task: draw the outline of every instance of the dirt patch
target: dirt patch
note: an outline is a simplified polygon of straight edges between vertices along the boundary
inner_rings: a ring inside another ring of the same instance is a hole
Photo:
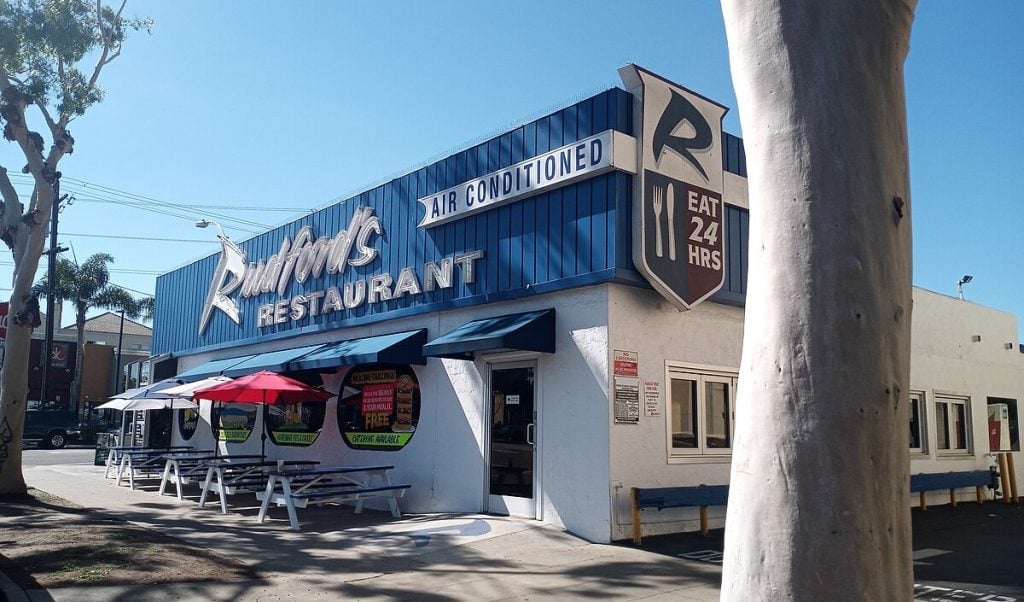
[[[26,496],[0,496],[0,570],[25,589],[91,585],[136,585],[210,581],[227,582],[260,578],[255,571],[233,559],[204,550],[146,528],[103,516],[41,491],[31,488]]]

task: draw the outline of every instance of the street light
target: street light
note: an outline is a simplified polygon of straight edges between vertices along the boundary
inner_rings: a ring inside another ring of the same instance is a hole
[[[963,285],[968,283],[973,280],[973,276],[969,275],[964,275],[957,283],[958,295],[960,300],[964,300],[963,289]]]
[[[195,222],[195,227],[205,229],[211,224],[216,226],[219,232],[219,236],[226,239],[228,238],[220,224],[215,221],[203,219]]]

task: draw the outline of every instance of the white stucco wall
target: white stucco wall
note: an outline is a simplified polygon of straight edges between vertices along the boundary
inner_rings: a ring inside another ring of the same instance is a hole
[[[915,287],[913,294],[913,329],[911,371],[911,390],[925,392],[926,452],[912,456],[911,473],[931,473],[985,469],[994,463],[989,453],[987,413],[987,397],[1016,398],[1020,420],[1024,418],[1024,355],[1020,353],[1017,320],[1012,314]],[[936,449],[937,435],[935,400],[936,393],[970,397],[971,403],[970,455],[944,455]],[[1024,474],[1024,458],[1018,451],[1014,457],[1019,492]],[[928,504],[949,503],[948,492],[936,492],[929,495]],[[961,489],[960,499],[974,500],[974,492]]]
[[[555,354],[481,353],[474,362],[430,359],[426,366],[414,366],[421,387],[422,409],[416,433],[407,447],[397,452],[355,451],[345,445],[338,430],[335,400],[328,402],[324,428],[318,440],[309,448],[266,445],[271,458],[314,458],[326,464],[394,463],[394,481],[413,484],[402,505],[405,512],[478,512],[484,509],[486,471],[484,446],[489,363],[535,358],[538,370],[539,428],[537,433],[541,487],[537,493],[541,519],[593,541],[627,538],[631,532],[629,488],[728,483],[729,455],[678,458],[668,455],[666,361],[735,372],[739,366],[744,310],[707,301],[689,312],[678,312],[653,291],[620,285],[604,285],[331,332],[261,345],[258,352],[427,327],[430,340],[470,320],[551,307],[557,309]],[[926,392],[927,453],[912,456],[912,473],[985,469],[991,464],[987,443],[986,397],[1016,398],[1024,406],[1024,357],[1018,348],[1016,319],[1010,314],[920,289],[914,289],[912,390]],[[642,400],[639,424],[614,424],[613,415],[611,356],[615,350],[638,352],[640,380],[660,384],[660,416],[645,416]],[[935,450],[934,394],[938,392],[969,396],[972,402],[972,454],[945,457]],[[698,528],[696,508],[643,512],[645,535]],[[238,356],[258,349],[251,347],[181,358],[181,371],[216,357]],[[203,419],[191,444],[210,448],[209,409],[204,404]],[[245,444],[229,444],[231,453],[255,453],[260,447],[256,433]],[[712,526],[723,524],[724,508],[710,508]],[[948,492],[932,494],[929,504],[948,503]],[[1018,483],[1024,483],[1024,458],[1016,457]],[[343,366],[334,377],[335,388],[348,368]]]
[[[653,291],[613,284],[609,293],[609,349],[638,352],[639,379],[659,383],[661,394],[659,417],[645,416],[642,398],[639,424],[611,424],[611,472],[614,521],[612,535],[615,540],[631,536],[630,488],[725,484],[729,477],[728,456],[676,459],[669,459],[666,426],[666,402],[667,398],[666,361],[675,361],[736,370],[739,364],[743,327],[743,312],[741,308],[706,302],[685,313],[678,311]],[[699,525],[697,508],[644,511],[644,534],[654,534],[696,529]],[[724,507],[708,509],[713,524],[724,519]]]
[[[641,411],[640,424],[611,424],[611,492],[614,516],[613,539],[631,537],[630,488],[727,484],[729,476],[729,456],[670,458],[667,446],[667,404],[666,360],[738,371],[743,325],[743,309],[706,302],[687,312],[678,312],[652,291],[614,285],[609,292],[609,350],[638,351],[640,380],[659,382],[661,392],[660,417],[647,417]],[[986,397],[1016,398],[1024,415],[1024,356],[1019,351],[1016,319],[1010,314],[915,287],[914,296],[911,380],[912,390],[926,392],[925,415],[928,453],[912,455],[911,473],[927,473],[986,469],[994,462],[988,453]],[[971,397],[971,454],[944,456],[936,451],[934,394],[938,392]],[[699,527],[698,510],[694,508],[643,511],[644,535],[695,529]],[[724,519],[724,507],[708,509],[712,526],[720,526]],[[949,504],[948,491],[929,494],[929,505]],[[1024,457],[1018,452],[1015,456],[1018,485],[1024,483]],[[974,491],[965,489],[958,494],[963,500],[974,500]],[[980,342],[971,341],[974,334],[981,337]]]
[[[316,442],[308,447],[280,447],[267,440],[269,458],[313,458],[327,465],[394,464],[393,482],[413,484],[401,503],[404,512],[480,512],[484,507],[486,474],[484,442],[487,413],[485,409],[489,361],[536,359],[538,372],[539,424],[537,435],[541,484],[538,500],[542,519],[593,541],[609,541],[607,370],[607,287],[595,286],[571,291],[391,321],[364,328],[353,328],[220,352],[181,357],[179,372],[213,359],[427,327],[429,340],[438,337],[470,320],[551,307],[556,308],[556,354],[480,353],[475,361],[429,359],[426,366],[414,366],[421,389],[421,412],[416,432],[407,446],[397,452],[356,451],[345,446],[338,428],[336,400],[328,401],[324,426]],[[190,444],[204,448],[213,446],[208,403],[203,403],[201,422]],[[226,445],[230,453],[259,453],[261,423],[245,443]],[[337,372],[335,388],[349,368],[344,366]]]

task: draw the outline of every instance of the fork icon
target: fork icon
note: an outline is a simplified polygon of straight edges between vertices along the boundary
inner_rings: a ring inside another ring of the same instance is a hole
[[[652,203],[655,215],[656,245],[656,254],[659,258],[663,256],[663,240],[662,233],[661,216],[663,208],[664,196],[664,189],[659,186],[653,186],[653,201]]]

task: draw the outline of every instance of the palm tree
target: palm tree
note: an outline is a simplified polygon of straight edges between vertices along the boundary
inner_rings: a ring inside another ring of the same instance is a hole
[[[77,354],[74,379],[72,384],[71,397],[72,401],[77,407],[79,395],[84,352],[86,313],[93,308],[99,308],[121,311],[129,318],[137,319],[143,310],[140,302],[124,289],[109,283],[110,276],[108,266],[115,259],[108,253],[98,253],[89,257],[81,264],[62,257],[57,259],[53,292],[55,302],[71,302],[75,308],[77,337]],[[44,276],[33,288],[35,294],[44,297],[48,294],[48,282]]]

